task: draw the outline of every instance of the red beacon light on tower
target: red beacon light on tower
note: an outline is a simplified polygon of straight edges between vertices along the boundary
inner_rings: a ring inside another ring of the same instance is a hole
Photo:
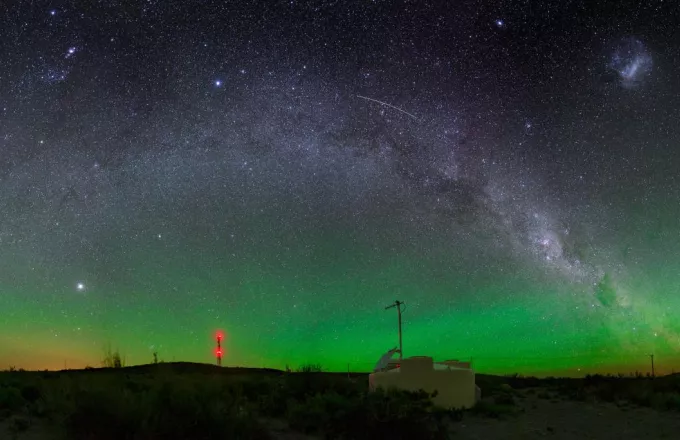
[[[215,336],[217,344],[215,352],[218,367],[219,366],[221,366],[222,362],[222,357],[223,353],[221,345],[222,339],[223,341],[224,336],[222,331],[217,331]]]

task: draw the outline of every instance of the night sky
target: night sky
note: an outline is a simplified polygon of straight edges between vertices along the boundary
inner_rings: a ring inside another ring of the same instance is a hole
[[[567,374],[590,371],[646,371],[652,353],[661,372],[680,368],[680,6],[675,1],[339,1],[34,1],[10,2],[0,14],[0,367],[54,369],[99,366],[105,346],[119,348],[129,364],[152,363],[154,350],[165,361],[213,362],[215,330],[226,331],[224,365],[283,367],[312,362],[331,370],[370,369],[382,353],[397,345],[396,311],[383,309],[396,299],[404,301],[404,354],[470,359],[481,372]]]

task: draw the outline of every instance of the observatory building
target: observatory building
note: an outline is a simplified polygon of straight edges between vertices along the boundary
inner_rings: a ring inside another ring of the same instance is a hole
[[[391,360],[392,355],[399,351],[394,348],[381,357],[376,366],[373,373],[369,375],[369,388],[372,392],[378,388],[395,388],[410,391],[423,390],[432,394],[436,389],[437,395],[431,399],[435,405],[446,408],[471,408],[481,397],[481,390],[475,385],[475,374],[469,362],[462,362],[455,360],[439,362],[434,362],[432,357],[424,356],[415,356],[398,360]]]

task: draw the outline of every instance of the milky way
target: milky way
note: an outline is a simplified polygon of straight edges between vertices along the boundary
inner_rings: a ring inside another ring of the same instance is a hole
[[[100,9],[69,2],[44,8],[34,4],[8,11],[0,94],[0,311],[0,364],[45,368],[96,366],[106,343],[120,348],[132,363],[150,362],[156,349],[164,360],[210,362],[215,329],[227,332],[225,364],[280,367],[314,361],[332,369],[366,369],[395,342],[395,316],[382,309],[396,298],[405,301],[405,352],[451,358],[473,358],[482,371],[567,372],[639,368],[655,352],[661,369],[677,368],[678,322],[680,184],[677,180],[678,53],[677,7],[660,3],[631,17],[619,6],[600,14],[554,3],[530,9],[510,3],[461,5],[458,9],[362,2],[200,4],[176,2],[102,5]]]

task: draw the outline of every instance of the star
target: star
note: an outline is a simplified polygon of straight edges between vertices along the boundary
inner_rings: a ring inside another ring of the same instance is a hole
[[[68,74],[68,70],[56,69],[48,69],[47,73],[42,76],[42,80],[49,84],[58,83],[66,80]]]
[[[97,363],[101,345],[110,339],[137,362],[150,362],[149,344],[167,338],[168,358],[212,363],[212,340],[205,330],[231,324],[240,326],[233,362],[246,364],[262,358],[273,368],[284,353],[298,360],[339,336],[337,348],[312,358],[330,369],[346,369],[347,356],[367,365],[394,339],[393,315],[383,316],[382,306],[397,298],[415,307],[405,337],[439,360],[460,355],[479,355],[481,372],[513,372],[499,359],[541,353],[541,373],[592,368],[590,355],[601,348],[614,356],[607,363],[629,369],[638,350],[665,349],[664,367],[669,369],[680,337],[675,248],[680,181],[671,171],[680,165],[680,152],[671,147],[680,134],[673,98],[679,95],[680,41],[671,38],[674,14],[636,13],[625,8],[600,8],[592,1],[572,10],[553,0],[540,7],[448,8],[436,2],[409,2],[408,14],[392,14],[376,4],[329,6],[340,2],[298,2],[270,2],[265,12],[253,2],[220,2],[219,11],[182,2],[147,1],[141,14],[121,5],[114,16],[100,8],[70,8],[57,1],[12,10],[13,25],[0,30],[11,48],[0,67],[0,291],[0,333],[17,345],[0,349],[1,361],[36,369],[63,367],[63,355]],[[41,334],[59,334],[58,346],[35,357],[23,347],[39,346]],[[40,332],[23,332],[21,321],[43,326]],[[569,344],[578,359],[563,360],[563,346]],[[77,327],[83,330],[72,344],[64,338]],[[351,341],[373,331],[362,345]],[[631,352],[631,364],[616,363]],[[640,35],[619,35],[626,27]],[[383,318],[390,326],[371,327]],[[338,326],[318,325],[329,318]]]

